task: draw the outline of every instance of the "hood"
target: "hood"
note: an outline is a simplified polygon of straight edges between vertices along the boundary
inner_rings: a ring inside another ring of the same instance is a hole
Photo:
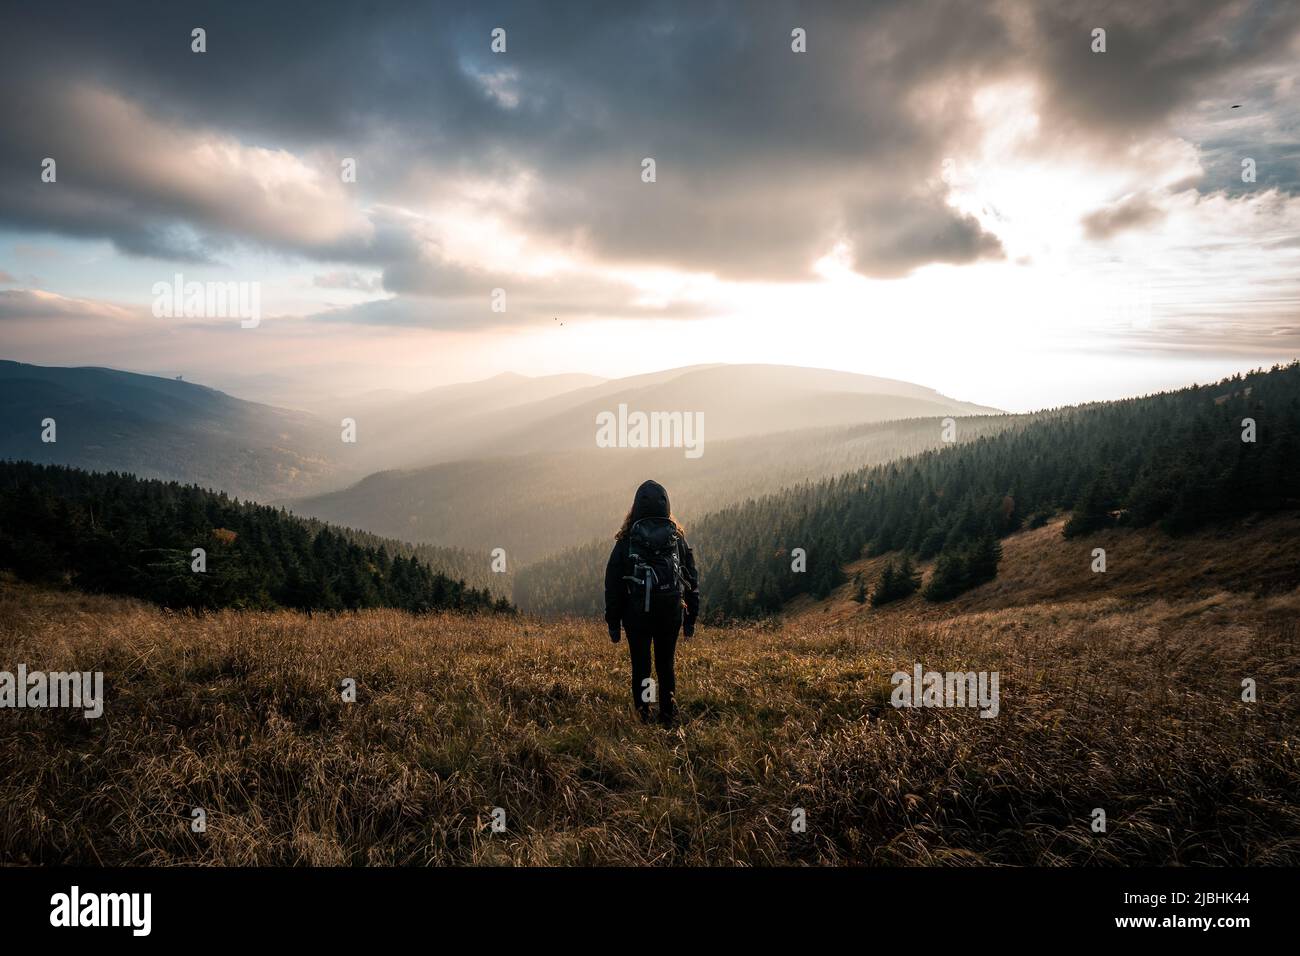
[[[632,521],[650,517],[670,517],[670,507],[669,498],[665,488],[657,482],[652,480],[647,480],[638,487],[634,500],[632,511]]]

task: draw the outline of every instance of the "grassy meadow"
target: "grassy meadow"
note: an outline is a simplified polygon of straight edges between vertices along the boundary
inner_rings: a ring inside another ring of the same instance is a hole
[[[31,588],[11,581],[0,585],[0,669],[103,670],[106,715],[89,721],[78,711],[0,710],[0,862],[12,864],[288,865],[1275,864],[1300,864],[1300,628],[1300,591],[1261,594],[1212,588],[1137,597],[1090,592],[1017,606],[982,607],[979,591],[939,612],[916,599],[875,611],[840,597],[767,625],[701,630],[679,653],[680,728],[641,726],[630,712],[626,647],[610,645],[601,622],[410,614],[379,610],[331,616],[276,612],[177,613],[129,600]],[[974,710],[894,709],[890,676],[919,662],[928,670],[1000,671],[1001,714],[985,720]],[[1043,564],[1011,538],[1002,586]],[[1243,677],[1257,680],[1258,703],[1241,701]],[[206,809],[207,832],[192,833],[189,814]],[[343,703],[341,681],[356,680],[357,702]],[[1092,832],[1092,810],[1106,810],[1107,831]],[[495,806],[506,810],[505,833],[490,828]],[[790,827],[795,808],[806,811],[806,833]]]

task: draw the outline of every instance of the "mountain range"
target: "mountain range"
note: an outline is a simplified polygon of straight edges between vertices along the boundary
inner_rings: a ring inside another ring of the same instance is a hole
[[[653,474],[674,489],[682,516],[693,517],[751,496],[922,450],[940,443],[939,417],[973,416],[967,436],[1002,427],[995,409],[954,399],[912,383],[836,371],[771,365],[700,365],[614,379],[577,374],[530,377],[510,373],[407,395],[381,391],[311,410],[287,409],[245,401],[199,384],[103,368],[51,368],[0,361],[0,457],[194,483],[246,499],[281,504],[303,515],[419,543],[486,552],[501,546],[515,566],[585,541],[617,523],[637,483]],[[596,416],[622,406],[641,411],[678,411],[703,415],[705,455],[688,460],[680,449],[596,448]],[[53,418],[56,442],[42,441],[42,421]],[[342,440],[348,422],[355,426],[355,443]]]

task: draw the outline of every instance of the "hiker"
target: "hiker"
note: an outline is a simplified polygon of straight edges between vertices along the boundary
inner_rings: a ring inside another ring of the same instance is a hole
[[[605,615],[611,642],[620,642],[620,623],[626,631],[631,658],[633,703],[642,722],[650,720],[650,703],[657,695],[659,723],[671,727],[676,717],[674,658],[679,627],[685,639],[692,637],[699,608],[698,574],[693,554],[681,526],[672,515],[666,490],[652,479],[638,487],[632,506],[617,533],[605,574]],[[650,680],[652,648],[658,684],[653,690]]]

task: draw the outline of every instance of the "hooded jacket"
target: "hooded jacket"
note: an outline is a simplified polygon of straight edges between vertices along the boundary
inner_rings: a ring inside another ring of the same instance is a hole
[[[629,600],[628,585],[623,576],[630,572],[628,552],[629,542],[626,537],[616,541],[607,564],[605,579],[605,619],[612,633],[626,617],[626,612],[634,606],[639,610],[639,605]],[[665,488],[654,480],[647,480],[637,489],[632,509],[632,522],[651,517],[670,517],[671,513],[669,498]],[[686,606],[684,620],[688,626],[693,626],[699,610],[698,574],[693,553],[683,535],[678,543],[683,582],[683,598]]]

